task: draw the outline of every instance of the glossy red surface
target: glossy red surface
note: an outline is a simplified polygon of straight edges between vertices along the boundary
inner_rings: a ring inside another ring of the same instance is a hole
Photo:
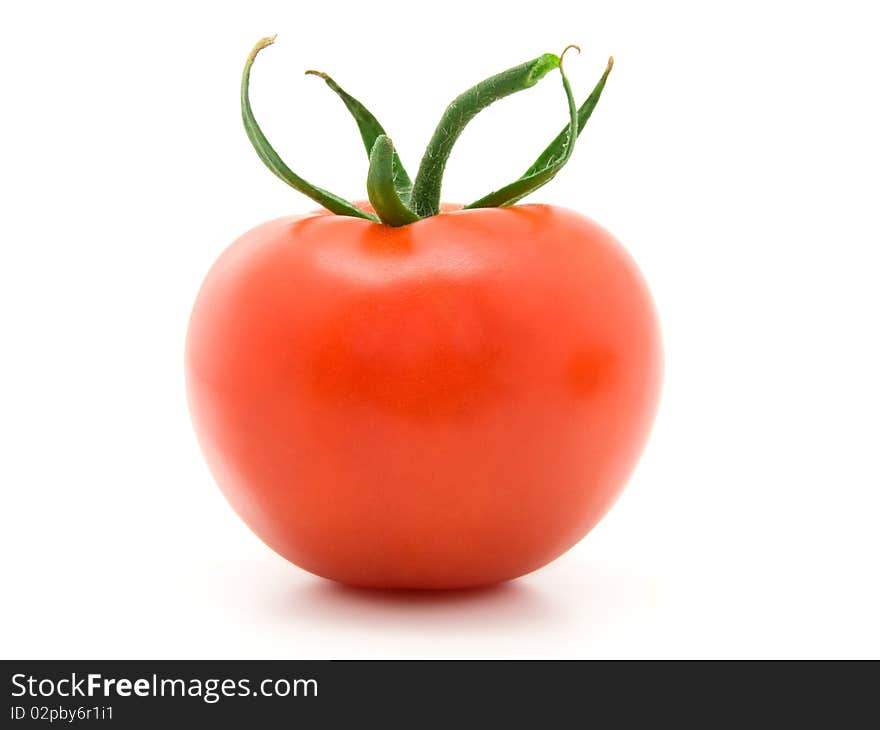
[[[474,586],[513,578],[540,567],[579,541],[611,507],[634,467],[653,420],[661,379],[661,344],[652,300],[634,263],[608,232],[577,213],[540,204],[446,213],[397,229],[359,219],[320,214],[274,220],[251,230],[225,251],[208,274],[191,315],[186,356],[188,391],[195,428],[212,473],[234,509],[268,545],[299,566],[328,578],[361,586],[435,588]]]

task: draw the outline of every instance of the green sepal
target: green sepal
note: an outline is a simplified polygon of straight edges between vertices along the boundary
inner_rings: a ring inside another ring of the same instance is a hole
[[[350,95],[336,83],[334,79],[324,72],[313,70],[307,70],[305,74],[317,76],[323,79],[329,88],[341,99],[356,122],[369,159],[376,141],[380,135],[387,135],[384,129],[373,114],[358,100]],[[411,193],[412,183],[396,151],[394,151],[394,183],[402,199],[407,199]]]
[[[419,220],[419,216],[412,211],[401,198],[394,181],[394,169],[396,156],[392,142],[386,135],[380,134],[376,139],[370,154],[370,162],[367,180],[367,191],[368,197],[382,223],[396,227],[402,226]]]
[[[466,125],[482,110],[494,102],[511,94],[532,87],[549,72],[559,66],[560,58],[552,54],[545,54],[537,58],[491,77],[472,87],[457,97],[446,109],[427,147],[414,182],[410,204],[413,210],[422,217],[436,215],[440,210],[441,188],[443,175],[451,150]]]
[[[561,64],[560,71],[569,107],[569,123],[542,153],[522,177],[512,183],[481,198],[465,207],[466,209],[509,206],[514,204],[552,180],[570,159],[577,138],[584,127],[599,99],[613,65],[612,58],[601,78],[588,98],[580,108],[576,108],[570,85]]]
[[[359,209],[353,204],[328,191],[313,185],[297,175],[286,165],[269,143],[256,121],[252,111],[249,96],[250,73],[253,62],[260,51],[274,42],[275,36],[261,39],[255,46],[247,58],[241,81],[241,101],[242,117],[246,133],[260,159],[276,176],[292,187],[310,198],[333,213],[340,215],[357,217],[377,221],[376,217]]]
[[[613,57],[611,57],[603,74],[591,93],[578,110],[578,123],[577,136],[581,134],[593,112],[601,96],[614,63]],[[523,177],[533,174],[547,165],[549,160],[559,155],[559,149],[566,144],[569,128],[567,125],[541,154],[529,169],[524,173]]]

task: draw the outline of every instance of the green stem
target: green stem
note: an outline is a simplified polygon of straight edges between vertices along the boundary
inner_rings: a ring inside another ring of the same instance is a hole
[[[252,111],[249,96],[250,73],[253,62],[260,51],[274,42],[275,36],[261,39],[255,46],[247,58],[241,81],[241,101],[242,117],[246,133],[258,155],[265,165],[278,177],[292,187],[310,198],[335,214],[363,218],[376,221],[375,217],[361,210],[351,203],[326,190],[313,185],[297,175],[286,165],[269,143],[256,121]]]
[[[559,57],[552,54],[545,54],[535,59],[498,74],[472,87],[459,96],[448,106],[435,131],[423,157],[413,185],[411,205],[417,215],[424,217],[439,214],[442,181],[444,170],[453,146],[465,127],[477,113],[494,102],[511,94],[531,87],[553,69],[559,66]]]
[[[370,158],[373,148],[378,137],[387,133],[372,113],[359,101],[346,92],[326,73],[314,70],[307,70],[305,74],[317,76],[323,79],[327,85],[343,102],[358,126],[368,157]],[[402,197],[408,197],[411,191],[412,183],[396,151],[394,157],[394,184]]]
[[[376,139],[370,155],[370,163],[367,181],[367,191],[369,199],[381,221],[388,225],[397,227],[409,224],[419,220],[419,216],[409,209],[399,195],[397,188],[394,182],[394,166],[396,157],[392,141],[385,135],[381,134]]]

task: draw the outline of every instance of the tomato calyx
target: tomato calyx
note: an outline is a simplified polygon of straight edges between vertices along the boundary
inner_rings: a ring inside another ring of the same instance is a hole
[[[454,145],[464,128],[480,111],[501,98],[533,86],[553,69],[559,70],[568,106],[569,122],[521,177],[464,207],[469,208],[501,207],[513,205],[551,180],[570,159],[577,138],[583,130],[601,95],[613,65],[613,58],[609,59],[606,69],[586,101],[578,109],[563,64],[564,55],[575,45],[567,46],[560,55],[546,54],[490,77],[459,95],[446,109],[427,147],[414,180],[410,179],[389,136],[373,114],[360,102],[349,94],[324,72],[309,70],[305,73],[320,77],[343,102],[358,126],[369,160],[366,193],[377,215],[365,211],[348,201],[305,180],[288,167],[270,144],[255,119],[249,97],[251,68],[259,52],[276,41],[274,36],[259,40],[247,58],[241,80],[241,111],[246,134],[261,160],[275,175],[334,214],[362,218],[392,226],[403,226],[440,213],[441,186],[447,161]]]

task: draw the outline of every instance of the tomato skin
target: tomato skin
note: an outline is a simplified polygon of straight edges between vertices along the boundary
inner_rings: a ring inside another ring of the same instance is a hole
[[[270,547],[307,571],[348,584],[373,587],[458,588],[514,579],[547,563],[579,541],[613,505],[635,465],[653,421],[661,380],[661,341],[651,297],[634,263],[608,232],[578,213],[541,204],[447,212],[397,229],[350,217],[317,214],[273,220],[249,231],[224,252],[208,274],[194,306],[187,338],[186,365],[190,408],[199,440],[213,475],[235,510]]]

